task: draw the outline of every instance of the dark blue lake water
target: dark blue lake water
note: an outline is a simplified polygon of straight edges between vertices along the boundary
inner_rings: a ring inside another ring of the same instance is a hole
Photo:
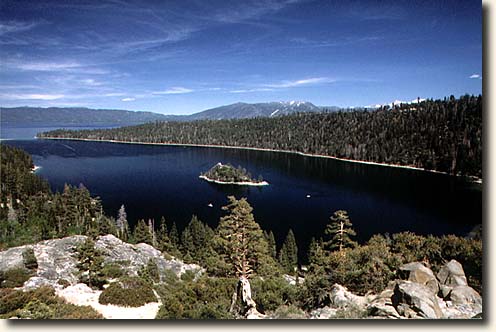
[[[361,164],[281,153],[213,148],[136,145],[95,142],[40,140],[9,140],[2,143],[23,148],[32,155],[36,165],[41,166],[38,174],[48,180],[53,190],[62,190],[65,182],[75,185],[83,183],[92,193],[102,199],[107,214],[115,216],[121,204],[125,205],[130,223],[135,223],[137,219],[159,218],[163,215],[170,224],[174,221],[181,230],[195,214],[214,228],[223,214],[221,207],[226,204],[228,195],[247,198],[254,209],[254,217],[263,229],[273,230],[278,241],[282,241],[291,227],[295,233],[301,251],[305,251],[311,237],[320,237],[333,212],[341,208],[348,211],[360,242],[364,242],[377,233],[411,231],[420,234],[449,234],[464,235],[476,225],[482,223],[482,187],[459,178],[419,171]],[[197,176],[218,162],[243,166],[255,176],[262,175],[271,185],[263,187],[247,187],[219,185],[203,181]]]

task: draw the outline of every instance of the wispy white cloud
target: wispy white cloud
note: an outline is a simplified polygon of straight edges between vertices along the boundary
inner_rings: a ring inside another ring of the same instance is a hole
[[[0,99],[11,100],[54,100],[64,98],[64,94],[0,94]]]
[[[233,93],[245,93],[258,92],[262,92],[273,91],[276,89],[270,88],[253,88],[251,89],[245,89],[231,90],[228,92]]]
[[[81,62],[73,61],[38,61],[20,60],[10,61],[8,60],[2,63],[4,69],[25,71],[44,72],[58,72],[75,73],[91,75],[100,75],[109,74],[108,70],[101,68],[94,64],[86,64]]]
[[[312,85],[328,83],[332,83],[336,81],[337,80],[326,77],[318,77],[314,78],[309,78],[297,80],[289,81],[283,81],[279,83],[271,84],[265,84],[264,86],[271,88],[288,88],[301,86],[308,85]]]
[[[473,79],[482,79],[481,75],[479,74],[473,74],[468,78]]]
[[[172,87],[164,91],[158,91],[151,93],[154,95],[160,95],[179,94],[184,94],[193,92],[195,90],[191,89],[182,87]]]
[[[126,102],[135,101],[136,99],[132,97],[127,97],[129,98],[125,98],[121,99],[121,101]]]
[[[118,97],[123,96],[126,94],[124,93],[117,92],[113,92],[111,93],[106,93],[102,96],[107,97]]]
[[[29,30],[33,28],[38,25],[40,24],[36,22],[28,22],[12,21],[8,21],[6,22],[0,22],[0,36],[2,36],[6,34],[11,33],[19,32]]]

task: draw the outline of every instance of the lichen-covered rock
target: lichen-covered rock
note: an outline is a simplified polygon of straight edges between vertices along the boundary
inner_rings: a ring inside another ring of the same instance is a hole
[[[433,293],[437,294],[439,290],[439,284],[433,272],[429,268],[425,267],[422,263],[418,262],[413,262],[401,266],[399,269],[400,275],[402,275],[403,279],[407,280],[424,285],[431,289]]]
[[[468,285],[466,277],[463,268],[461,264],[455,260],[451,260],[451,261],[444,265],[439,271],[437,275],[438,281],[443,285],[452,287],[459,286],[466,286]]]

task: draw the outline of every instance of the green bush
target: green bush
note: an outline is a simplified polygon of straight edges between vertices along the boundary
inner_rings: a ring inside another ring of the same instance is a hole
[[[195,277],[196,273],[190,270],[186,270],[180,277],[182,281],[187,281],[185,282],[193,281]]]
[[[78,306],[66,303],[64,300],[56,296],[53,288],[47,286],[43,286],[34,290],[24,292],[20,290],[4,289],[0,290],[0,318],[16,317],[34,319],[94,319],[103,318],[100,314],[90,307],[86,306]]]
[[[36,270],[38,266],[37,260],[33,250],[32,248],[28,248],[22,253],[23,259],[24,264],[26,268],[32,270]]]
[[[276,310],[271,314],[271,318],[276,319],[303,319],[307,318],[305,313],[303,310],[298,307],[294,305],[283,305],[276,308]]]
[[[100,294],[99,301],[100,304],[111,304],[129,307],[139,307],[147,303],[158,301],[150,285],[139,277],[127,277],[111,284]]]
[[[113,278],[111,279],[123,277],[124,273],[124,272],[122,268],[119,264],[115,263],[108,263],[103,266],[103,267],[101,271],[103,275],[107,278]]]
[[[253,300],[257,303],[257,309],[262,312],[272,311],[281,305],[294,303],[297,297],[299,286],[291,285],[281,277],[272,277],[270,278],[255,278],[251,280],[252,296]]]
[[[14,268],[0,273],[0,287],[4,288],[8,288],[21,287],[24,283],[26,281],[32,276],[32,272],[24,268]]]
[[[166,284],[164,283],[156,286],[157,292],[161,298],[162,304],[157,314],[156,319],[230,319],[234,318],[229,312],[231,299],[237,280],[228,278],[213,278],[203,277],[195,281],[181,281],[177,280]]]

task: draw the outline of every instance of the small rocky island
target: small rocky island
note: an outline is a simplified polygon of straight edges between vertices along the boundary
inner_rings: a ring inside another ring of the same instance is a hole
[[[225,165],[219,162],[206,172],[201,174],[199,177],[207,181],[216,183],[221,184],[234,184],[238,185],[261,186],[268,185],[269,183],[263,180],[262,176],[260,176],[256,179],[252,178],[250,173],[240,166],[236,168],[229,164]]]

